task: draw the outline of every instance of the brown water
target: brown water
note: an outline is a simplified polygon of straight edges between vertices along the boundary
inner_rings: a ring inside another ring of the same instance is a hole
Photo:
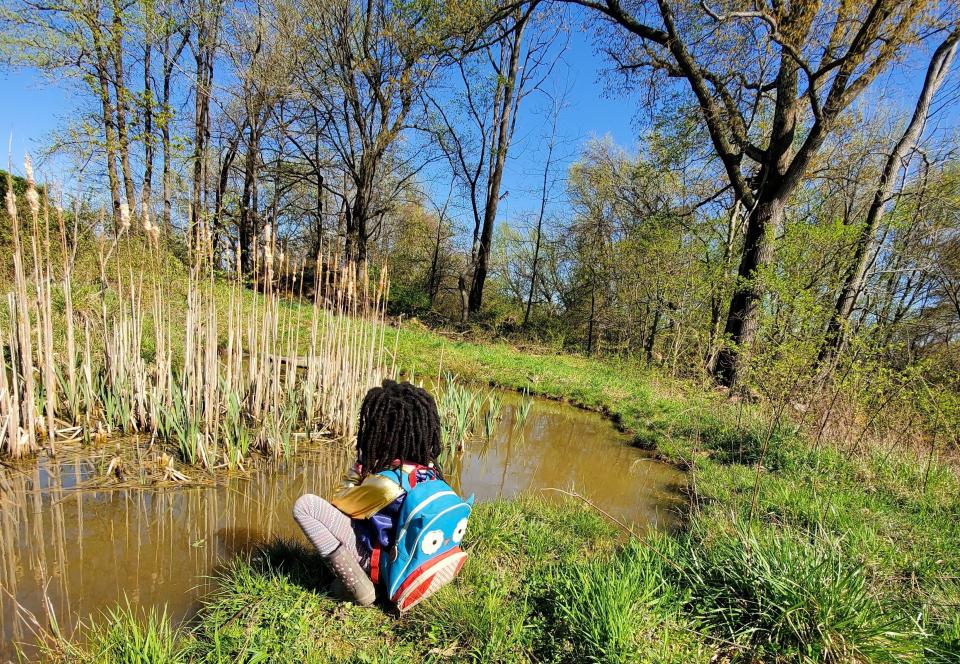
[[[165,490],[88,490],[79,487],[96,475],[95,462],[80,460],[41,463],[25,469],[0,469],[0,662],[14,657],[14,642],[31,642],[30,623],[48,626],[52,615],[67,635],[78,621],[128,599],[132,607],[165,607],[175,621],[189,617],[210,585],[209,575],[219,563],[275,536],[301,537],[290,514],[293,501],[304,492],[326,494],[351,462],[349,450],[336,449],[297,455],[294,459],[264,466],[244,477],[232,476],[212,487]],[[682,502],[678,489],[685,481],[684,474],[628,445],[629,440],[601,416],[551,401],[536,400],[523,426],[514,423],[519,396],[505,392],[502,421],[489,441],[472,440],[452,476],[452,484],[483,501],[549,487],[579,492],[614,517],[641,529],[670,527]],[[545,490],[544,495],[554,500],[562,494]]]

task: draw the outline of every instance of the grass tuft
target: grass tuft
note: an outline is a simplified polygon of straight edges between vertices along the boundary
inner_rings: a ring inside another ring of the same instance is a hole
[[[871,587],[868,570],[856,558],[848,556],[838,541],[823,533],[812,533],[804,537],[794,531],[739,527],[727,535],[704,540],[703,533],[692,533],[686,540],[677,584],[689,590],[688,609],[717,635],[745,647],[754,657],[806,662],[891,662],[919,660],[924,630],[895,606],[885,605]]]
[[[151,611],[141,617],[137,610],[131,607],[128,599],[126,603],[105,613],[102,618],[83,627],[83,645],[79,646],[60,639],[52,639],[43,644],[42,654],[46,662],[70,662],[78,664],[176,664],[187,661],[180,643],[184,633],[171,625],[165,610],[161,612]]]

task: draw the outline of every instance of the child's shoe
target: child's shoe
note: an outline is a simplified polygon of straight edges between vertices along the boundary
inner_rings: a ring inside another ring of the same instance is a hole
[[[324,558],[329,568],[336,578],[330,589],[336,595],[342,595],[342,598],[362,606],[370,606],[375,602],[376,592],[373,583],[352,554],[344,546],[340,546]]]

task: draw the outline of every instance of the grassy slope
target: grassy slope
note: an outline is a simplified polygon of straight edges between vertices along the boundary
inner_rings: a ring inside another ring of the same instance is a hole
[[[855,455],[825,444],[815,451],[785,426],[771,430],[764,416],[754,410],[724,403],[715,397],[672,383],[630,364],[568,356],[543,356],[502,345],[452,342],[426,331],[408,330],[399,336],[399,362],[422,372],[434,372],[441,358],[444,367],[458,374],[514,388],[523,388],[609,413],[644,446],[655,446],[663,455],[693,467],[697,499],[687,532],[678,536],[700,560],[687,561],[698,571],[681,580],[680,586],[704,597],[720,591],[719,603],[755,602],[757,612],[781,601],[793,603],[784,607],[784,622],[791,622],[791,607],[805,606],[817,622],[850,632],[848,647],[857,650],[856,641],[872,642],[862,620],[855,630],[829,601],[840,604],[860,581],[843,579],[845,574],[862,576],[863,610],[879,623],[875,629],[891,631],[891,643],[877,639],[883,650],[908,656],[924,651],[927,658],[960,661],[960,582],[960,484],[954,471],[906,452],[882,453],[869,450]],[[740,552],[736,546],[757,539],[770,561],[757,554],[742,561],[745,567],[771,563],[771,573],[795,577],[796,587],[781,590],[787,595],[778,599],[739,592],[736,583],[750,582],[753,594],[779,590],[763,586],[776,578],[714,578],[697,567],[712,555],[718,568],[730,567]],[[778,650],[762,640],[790,641],[777,627],[744,639],[748,624],[728,624],[706,617],[716,636]],[[766,443],[770,445],[759,477],[752,464]],[[803,569],[804,562],[791,560],[793,554],[820,565],[820,569]],[[816,597],[818,583],[836,596]],[[753,523],[748,527],[755,484],[757,488]],[[797,630],[798,641],[816,638]]]
[[[520,661],[585,658],[597,661],[705,661],[718,651],[733,659],[752,656],[797,661],[960,661],[960,550],[960,484],[952,471],[905,454],[850,453],[825,445],[815,452],[787,429],[769,430],[762,414],[671,381],[627,363],[520,351],[506,345],[455,342],[425,330],[407,327],[397,336],[397,363],[418,375],[433,375],[442,368],[467,378],[530,391],[608,413],[644,445],[693,469],[696,499],[686,531],[643,544],[615,544],[610,529],[575,505],[553,510],[525,501],[483,506],[473,527],[474,554],[465,578],[412,617],[397,621],[381,614],[334,604],[303,578],[302,555],[272,551],[267,558],[280,566],[239,563],[225,574],[220,595],[199,616],[197,629],[168,647],[178,656],[215,661],[251,660],[270,652],[263,661],[326,661],[329,656],[352,661],[391,661],[398,651],[418,660]],[[110,623],[118,627],[111,638],[130,645],[130,628],[121,617],[102,625],[96,643],[109,644]],[[758,476],[752,464],[768,441],[770,447]]]

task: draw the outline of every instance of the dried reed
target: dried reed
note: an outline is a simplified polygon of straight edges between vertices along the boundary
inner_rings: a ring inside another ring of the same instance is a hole
[[[232,278],[220,275],[213,259],[213,239],[205,225],[191,235],[185,298],[174,293],[179,284],[154,232],[137,236],[129,223],[98,235],[99,313],[76,311],[73,296],[77,283],[74,268],[80,234],[75,210],[70,231],[62,209],[54,211],[60,246],[51,247],[50,201],[39,195],[28,166],[27,201],[32,222],[29,229],[21,228],[16,198],[9,180],[6,206],[13,232],[14,285],[7,297],[8,329],[0,333],[0,453],[15,457],[36,453],[44,439],[51,454],[64,434],[90,441],[112,434],[146,434],[172,443],[184,460],[210,468],[240,466],[253,448],[278,457],[292,450],[304,435],[353,438],[359,404],[367,390],[395,371],[384,363],[385,313],[388,285],[385,269],[373,276],[365,265],[342,264],[333,254],[314,258],[312,303],[280,291],[278,271],[304,291],[306,260],[291,265],[269,231],[254,243],[255,267],[251,282],[237,271]],[[143,247],[149,253],[136,265],[128,259]]]

